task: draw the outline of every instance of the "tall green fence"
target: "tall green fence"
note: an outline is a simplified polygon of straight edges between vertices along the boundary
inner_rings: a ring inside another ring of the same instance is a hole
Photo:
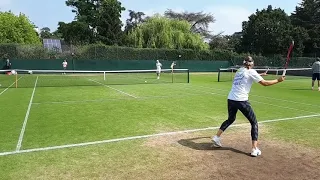
[[[156,68],[156,61],[152,60],[81,60],[77,59],[75,60],[68,60],[68,70],[98,70],[102,71],[117,70],[148,70]],[[192,72],[217,72],[219,68],[227,68],[232,64],[228,61],[210,61],[184,60],[180,60],[176,62],[175,69],[188,69]],[[62,69],[62,59],[52,59],[30,60],[25,60],[11,59],[12,69],[17,69],[40,70],[58,70]],[[164,61],[160,61],[163,69],[170,69],[171,61]],[[2,68],[6,64],[4,59],[2,62]]]

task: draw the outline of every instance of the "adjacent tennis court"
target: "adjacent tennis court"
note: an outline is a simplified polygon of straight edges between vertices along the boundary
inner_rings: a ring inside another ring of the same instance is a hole
[[[212,169],[222,168],[222,163],[210,163],[210,159],[228,158],[230,164],[239,160],[246,164],[253,160],[245,155],[246,151],[250,152],[250,130],[246,119],[239,112],[234,129],[224,135],[227,138],[223,141],[228,147],[225,153],[210,148],[210,137],[227,116],[226,101],[231,85],[231,81],[218,82],[218,73],[189,74],[187,70],[174,75],[170,72],[164,74],[158,82],[154,73],[118,73],[109,75],[83,72],[45,74],[36,71],[31,74],[24,74],[17,77],[4,75],[0,75],[0,100],[1,104],[0,125],[0,178],[9,177],[13,179],[32,179],[36,178],[47,179],[57,178],[68,179],[88,178],[97,179],[101,178],[112,179],[180,179],[207,178]],[[261,124],[261,141],[270,143],[261,144],[265,153],[260,160],[266,163],[269,157],[278,157],[293,156],[304,162],[295,151],[307,152],[314,158],[310,165],[299,165],[301,171],[320,163],[320,158],[313,155],[320,150],[320,138],[316,134],[320,131],[319,92],[310,90],[311,80],[306,78],[294,78],[272,87],[263,87],[257,84],[253,86],[250,99],[252,105]],[[274,148],[277,149],[282,142],[298,149],[288,150],[286,155],[270,149],[275,141]],[[199,147],[191,144],[196,138],[201,140]],[[237,152],[237,148],[243,148],[244,154]],[[204,169],[197,174],[198,168]],[[19,88],[14,88],[17,82]],[[268,167],[275,166],[267,163]],[[266,174],[270,171],[261,171]],[[205,165],[199,165],[202,161]]]

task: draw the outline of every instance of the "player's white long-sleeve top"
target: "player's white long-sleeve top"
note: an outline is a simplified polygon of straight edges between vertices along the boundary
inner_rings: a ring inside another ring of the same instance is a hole
[[[263,80],[264,80],[257,72],[256,70],[252,69],[248,69],[244,67],[239,69],[238,70],[235,75],[233,82],[232,88],[229,94],[228,99],[236,101],[247,101],[249,97],[249,95],[253,82],[255,82],[257,83]]]
[[[157,70],[158,72],[161,71],[162,64],[159,62],[160,63],[156,63]]]

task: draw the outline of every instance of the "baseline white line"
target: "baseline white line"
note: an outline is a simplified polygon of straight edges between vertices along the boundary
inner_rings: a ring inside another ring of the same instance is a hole
[[[15,84],[17,83],[15,82],[13,83],[8,87],[0,93],[0,96],[10,88]],[[17,80],[18,82],[22,77],[22,76]]]
[[[83,147],[93,145],[104,144],[123,141],[140,139],[147,138],[163,136],[166,136],[179,134],[196,132],[210,130],[214,130],[220,128],[220,126],[216,126],[218,127],[212,127],[197,129],[186,130],[180,131],[162,133],[147,135],[129,137],[106,140],[90,142],[85,143],[73,144],[64,145],[60,146],[56,146],[40,148],[31,149],[16,151],[8,152],[4,152],[0,153],[0,156],[5,156],[10,155],[27,153],[36,152],[46,151],[53,150],[69,148],[78,147]],[[261,121],[257,123],[261,124],[276,122],[285,121],[303,119],[316,117],[320,117],[320,114],[313,114],[315,115],[300,116],[288,118],[284,118],[269,120]],[[243,124],[238,124],[232,125],[229,127],[235,127],[250,126],[250,124],[248,123],[241,123]]]
[[[134,98],[138,98],[136,96],[132,95],[117,89],[112,87],[99,82],[91,79],[87,79],[89,80],[96,83],[104,86],[114,90],[121,93]]]
[[[30,100],[29,104],[25,117],[23,125],[21,131],[18,142],[16,147],[16,151],[18,152],[20,151],[23,139],[26,127],[30,112],[32,104],[32,103],[34,96],[38,80],[38,75],[37,78],[35,82],[34,87]]]

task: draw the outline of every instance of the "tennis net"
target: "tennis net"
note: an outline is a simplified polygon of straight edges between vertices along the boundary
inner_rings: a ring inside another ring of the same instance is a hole
[[[1,88],[15,87],[20,88],[25,88],[34,87],[36,80],[37,82],[37,87],[55,87],[78,86],[92,86],[115,85],[149,84],[174,83],[189,83],[189,69],[174,69],[173,71],[170,69],[163,69],[160,74],[160,79],[157,78],[156,70],[134,70],[112,71],[73,71],[65,70],[67,71],[59,70],[4,70],[0,71],[0,80]]]
[[[312,76],[312,69],[310,68],[294,68],[290,69],[287,69],[286,72],[286,80],[291,80],[302,79],[311,78]],[[237,72],[238,68],[228,68],[226,69],[219,69],[218,76],[218,82],[223,82],[232,81],[236,72]],[[263,76],[264,79],[268,80],[275,79],[282,75],[284,69],[255,69],[259,74],[267,71],[267,76]]]

